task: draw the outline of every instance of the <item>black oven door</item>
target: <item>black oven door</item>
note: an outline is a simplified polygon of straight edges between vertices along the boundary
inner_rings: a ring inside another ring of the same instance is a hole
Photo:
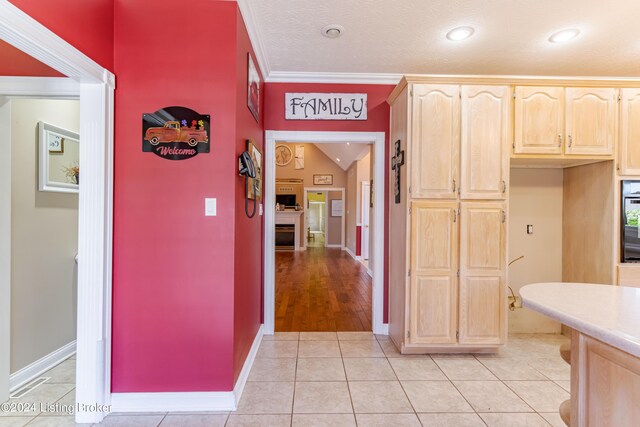
[[[640,237],[639,233],[640,207],[640,198],[636,195],[632,196],[627,196],[623,198],[624,211],[622,216],[623,224],[623,262],[640,262]]]

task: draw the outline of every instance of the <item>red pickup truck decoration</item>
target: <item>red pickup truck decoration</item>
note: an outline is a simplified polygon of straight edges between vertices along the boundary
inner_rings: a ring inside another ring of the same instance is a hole
[[[210,116],[199,114],[193,110],[183,107],[167,107],[150,114],[143,114],[143,152],[152,152],[160,157],[170,160],[182,160],[194,157],[200,153],[208,153],[210,149],[209,135],[210,131]]]

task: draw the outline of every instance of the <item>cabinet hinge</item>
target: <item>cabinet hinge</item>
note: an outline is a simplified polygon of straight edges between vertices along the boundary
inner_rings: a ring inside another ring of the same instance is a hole
[[[412,191],[412,185],[411,187],[410,185],[408,190],[410,195],[411,195]]]
[[[619,101],[617,102],[621,101],[621,94],[618,94],[617,100]]]
[[[412,208],[410,206],[409,210],[409,214],[410,216],[412,212]]]
[[[459,339],[459,331],[456,331],[456,339]]]
[[[515,140],[512,144],[512,147],[515,151],[516,145]]]
[[[460,271],[458,270],[456,274],[458,278],[459,276],[460,278]]]
[[[408,272],[408,276],[411,276],[411,269],[409,269]]]
[[[413,90],[412,88],[409,90],[409,94],[411,98],[413,95]]]
[[[407,331],[407,338],[410,338],[410,331]]]
[[[517,95],[515,91],[513,94],[513,99],[516,99],[517,97]]]

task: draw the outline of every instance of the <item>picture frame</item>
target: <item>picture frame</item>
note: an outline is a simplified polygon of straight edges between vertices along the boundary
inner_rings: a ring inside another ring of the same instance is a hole
[[[331,174],[314,174],[313,177],[313,184],[316,185],[333,185],[333,175]]]
[[[331,217],[342,217],[344,213],[344,201],[340,199],[332,199],[331,202]]]
[[[78,133],[74,132],[40,121],[38,125],[38,142],[39,146],[38,165],[38,190],[44,192],[79,193],[80,172],[79,167],[79,152],[80,138]]]
[[[261,82],[260,75],[254,62],[250,52],[247,54],[248,58],[248,67],[247,90],[247,105],[257,123],[259,123],[260,107],[260,86]]]
[[[247,180],[248,190],[247,197],[252,200],[261,201],[262,199],[262,184],[263,180],[262,175],[262,154],[253,140],[247,140],[247,149],[254,163],[256,177],[252,178],[248,177]]]

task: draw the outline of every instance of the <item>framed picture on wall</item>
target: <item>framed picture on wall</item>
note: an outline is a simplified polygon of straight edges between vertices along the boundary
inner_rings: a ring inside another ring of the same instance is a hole
[[[316,185],[333,185],[333,175],[329,174],[317,174],[319,175],[314,174],[313,177],[313,184]]]
[[[257,122],[259,122],[260,106],[260,76],[253,60],[251,53],[248,53],[248,95],[247,104],[249,109]]]
[[[255,169],[255,178],[248,178],[247,186],[248,184],[248,198],[250,199],[259,201],[262,200],[262,154],[253,141],[254,140],[247,140],[247,149],[253,161]]]
[[[79,147],[80,141],[79,134],[41,121],[38,125],[39,141],[39,156],[38,187],[39,191],[52,192],[78,193],[80,180],[79,155]]]

